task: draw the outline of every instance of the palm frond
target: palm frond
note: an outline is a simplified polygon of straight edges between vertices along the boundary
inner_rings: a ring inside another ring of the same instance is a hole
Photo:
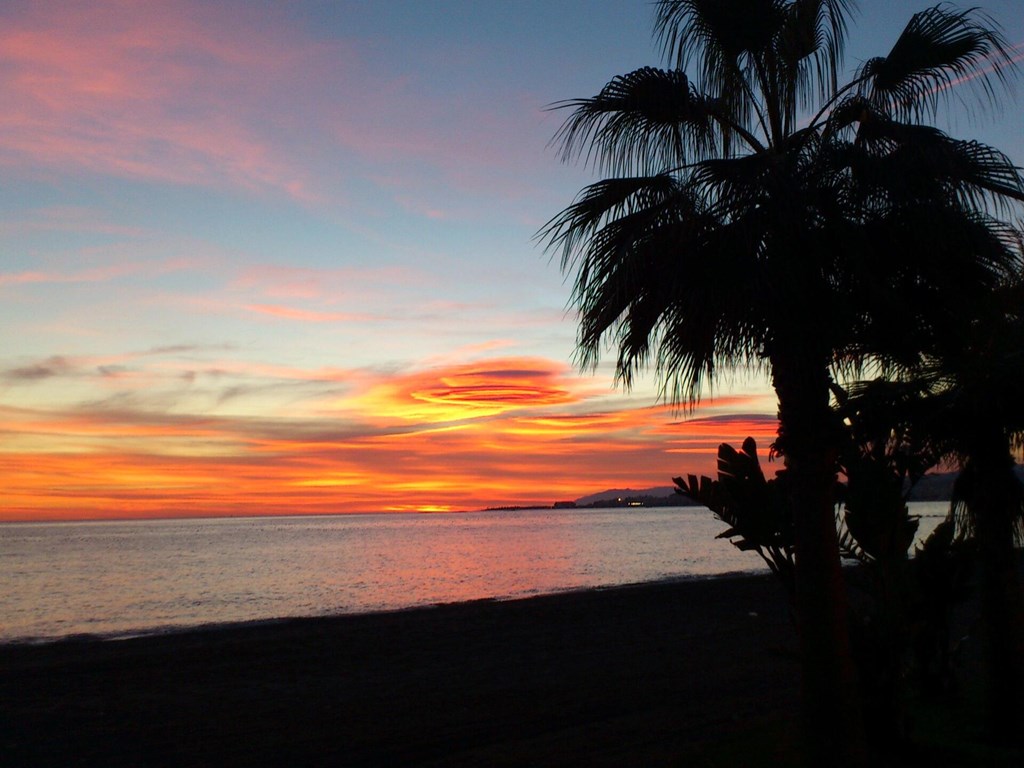
[[[564,272],[572,267],[581,251],[587,249],[589,240],[597,234],[605,223],[625,214],[658,205],[674,193],[677,185],[673,177],[665,174],[645,177],[610,178],[595,183],[584,188],[570,206],[548,221],[534,237],[547,243],[546,250],[561,251],[561,266]]]
[[[759,368],[763,365],[764,351],[771,330],[765,314],[762,274],[756,260],[758,249],[757,238],[750,233],[757,227],[741,217],[724,224],[712,213],[707,218],[716,225],[704,227],[699,241],[695,242],[682,265],[682,274],[671,303],[667,305],[661,322],[655,369],[663,383],[661,396],[674,403],[695,401],[704,385],[713,386],[717,369],[734,370],[739,367]]]
[[[865,225],[876,248],[857,269],[860,274],[874,271],[876,281],[888,281],[892,293],[891,300],[901,302],[911,312],[919,312],[923,322],[931,322],[938,329],[948,322],[952,328],[956,313],[964,311],[950,302],[953,297],[959,297],[964,303],[981,301],[986,294],[996,290],[1021,267],[1020,254],[1014,246],[1012,228],[977,211],[965,211],[956,207],[920,203],[903,207],[869,222]],[[905,330],[912,332],[918,329],[916,322]],[[937,306],[927,306],[932,302],[942,302]]]
[[[618,175],[655,172],[701,159],[714,151],[719,130],[716,124],[714,103],[696,90],[684,72],[646,67],[612,79],[596,97],[561,102],[551,105],[553,109],[572,108],[572,112],[555,135],[551,142],[561,146],[561,159],[566,162],[582,158],[603,172]]]
[[[1024,177],[1009,157],[994,148],[976,141],[955,140],[936,128],[890,120],[874,113],[868,120],[862,115],[857,141],[875,160],[876,181],[890,189],[899,188],[905,192],[958,202],[965,207],[1008,214],[1014,209],[1013,202],[1024,202]]]
[[[996,99],[996,85],[1006,85],[1013,63],[1008,44],[992,20],[974,10],[957,12],[942,6],[937,6],[914,15],[888,54],[865,62],[857,76],[863,83],[863,91],[869,99],[900,117],[917,118],[925,114],[934,114],[943,98],[957,85],[970,82],[991,105]]]
[[[789,479],[784,471],[771,480],[765,478],[758,459],[756,441],[748,436],[739,451],[724,442],[718,448],[718,480],[690,475],[686,479],[679,477],[673,478],[678,493],[685,495],[710,509],[714,515],[729,527],[715,538],[729,539],[740,551],[755,551],[782,581],[791,596],[795,592],[795,533],[793,527],[793,512],[789,497]]]
[[[603,181],[587,187],[572,205],[549,223],[539,235],[561,253],[563,271],[575,270],[576,278],[572,301],[581,311],[581,347],[599,349],[601,336],[615,323],[633,297],[642,296],[660,288],[658,267],[665,268],[668,254],[685,245],[703,225],[703,203],[669,175],[643,179],[615,179]]]
[[[793,52],[798,55],[815,57],[816,78],[820,88],[818,95],[823,99],[838,88],[838,79],[843,60],[847,30],[847,20],[855,5],[849,0],[795,0],[790,9],[791,24],[798,40],[803,39],[805,43],[793,47]]]
[[[680,68],[686,68],[693,58],[701,61],[700,81],[704,86],[718,90],[715,86],[721,86],[727,70],[737,67],[739,59],[745,54],[760,54],[770,46],[777,31],[785,21],[786,14],[782,3],[777,0],[659,0],[656,14],[655,35],[661,44],[664,54]]]
[[[586,273],[586,283],[577,282],[573,300],[580,311],[578,345],[584,365],[595,363],[604,337],[611,335],[618,350],[617,378],[628,389],[637,371],[649,363],[653,350],[667,379],[686,381],[687,400],[713,371],[718,339],[714,334],[723,310],[708,301],[707,313],[679,312],[681,307],[692,309],[692,301],[721,293],[701,274],[702,260],[709,256],[701,247],[706,223],[695,217],[685,223],[672,224],[649,221],[653,226],[635,228],[636,220],[617,222],[602,233],[601,250],[588,252],[588,268],[577,273]],[[667,366],[661,364],[667,348],[682,345],[686,351]]]
[[[713,381],[716,366],[755,361],[760,353],[759,342],[765,324],[758,312],[757,274],[750,269],[750,223],[738,219],[728,224],[717,217],[713,198],[692,175],[679,179],[665,175],[640,179],[612,179],[589,186],[567,210],[551,221],[539,235],[561,254],[563,271],[576,273],[571,302],[578,312],[577,363],[585,369],[595,366],[607,340],[617,348],[616,372],[619,383],[629,388],[637,371],[652,362],[663,385],[662,396],[676,404],[694,401],[704,385]]]
[[[751,136],[755,133],[754,120],[760,123],[765,142],[770,143],[772,116],[766,113],[764,100],[759,99],[757,90],[765,90],[768,73],[760,64],[770,52],[773,41],[786,16],[781,0],[659,0],[656,13],[655,36],[660,41],[666,61],[683,70],[694,61],[699,64],[696,75],[700,90],[714,97],[728,124],[723,133],[724,146],[728,155],[735,130],[742,130]]]
[[[843,60],[847,25],[846,21],[851,9],[851,3],[846,0],[795,0],[786,9],[785,20],[775,41],[776,53],[781,65],[779,70],[784,82],[785,102],[787,106],[786,134],[792,129],[798,110],[811,111],[816,104],[826,101],[838,88],[838,79]]]
[[[1024,544],[1024,486],[1012,470],[1012,462],[1005,465],[1004,471],[995,471],[974,456],[968,456],[954,484],[951,502],[950,517],[953,521],[958,535],[962,538],[978,537],[980,527],[985,526],[990,537],[993,527],[1007,531],[1015,547]]]

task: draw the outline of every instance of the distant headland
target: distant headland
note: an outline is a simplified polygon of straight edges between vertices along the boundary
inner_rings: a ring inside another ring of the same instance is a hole
[[[514,505],[487,507],[485,511],[511,511],[542,508],[565,509],[640,507],[687,507],[699,505],[690,498],[675,492],[674,486],[658,486],[644,489],[610,489],[571,500],[560,500],[549,504]],[[907,498],[911,501],[949,501],[958,472],[929,473],[915,485]],[[1024,483],[1024,465],[1017,465],[1016,470],[1017,475]]]

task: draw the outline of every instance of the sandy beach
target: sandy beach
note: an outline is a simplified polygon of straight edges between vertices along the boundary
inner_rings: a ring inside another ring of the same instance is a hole
[[[4,766],[423,766],[796,766],[799,681],[795,634],[781,589],[767,575],[616,587],[507,601],[479,601],[395,612],[234,625],[124,640],[77,639],[42,645],[0,645],[0,763]],[[914,705],[915,746],[874,766],[1019,766],[1024,754],[985,746],[983,711],[976,695],[979,669],[976,657],[962,670],[966,683],[954,699]]]
[[[120,641],[77,640],[37,646],[0,646],[0,749],[6,766],[479,765],[711,765],[734,733],[768,729],[787,742],[799,690],[794,637],[779,588],[768,579],[747,577],[605,589],[504,602],[484,601],[389,613],[233,626]]]

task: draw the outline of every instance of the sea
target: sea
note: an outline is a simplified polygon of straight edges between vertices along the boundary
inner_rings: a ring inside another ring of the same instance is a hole
[[[463,513],[394,514],[117,521],[0,523],[0,643],[35,643],[86,637],[115,639],[238,622],[259,622],[291,617],[362,613],[485,599],[508,599],[587,588],[766,571],[761,558],[715,537],[727,527],[701,507],[632,508],[536,509]],[[928,534],[946,513],[946,502],[912,503],[912,513],[922,517],[920,536]]]

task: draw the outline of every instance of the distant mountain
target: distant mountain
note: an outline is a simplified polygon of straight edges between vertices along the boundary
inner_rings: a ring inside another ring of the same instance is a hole
[[[611,489],[581,497],[576,500],[576,505],[582,507],[595,505],[606,506],[613,502],[627,504],[631,501],[642,501],[646,499],[663,499],[676,496],[674,486],[659,486],[645,489]],[[950,499],[957,472],[928,474],[919,481],[910,495],[910,501],[946,501]],[[1024,465],[1018,465],[1015,469],[1017,475],[1024,483]],[[683,496],[674,502],[685,505],[690,501]]]
[[[929,474],[925,476],[914,486],[909,497],[911,501],[948,501],[951,497],[953,485],[958,474],[957,472]]]
[[[910,494],[910,501],[947,501],[951,498],[953,486],[959,472],[948,472],[946,473],[935,473],[927,475],[920,480]],[[1017,465],[1014,469],[1015,473],[1020,481],[1024,483],[1024,465]]]
[[[575,500],[578,506],[586,506],[594,504],[620,500],[624,502],[645,497],[660,498],[675,496],[674,486],[661,486],[644,489],[611,489],[581,497]]]

